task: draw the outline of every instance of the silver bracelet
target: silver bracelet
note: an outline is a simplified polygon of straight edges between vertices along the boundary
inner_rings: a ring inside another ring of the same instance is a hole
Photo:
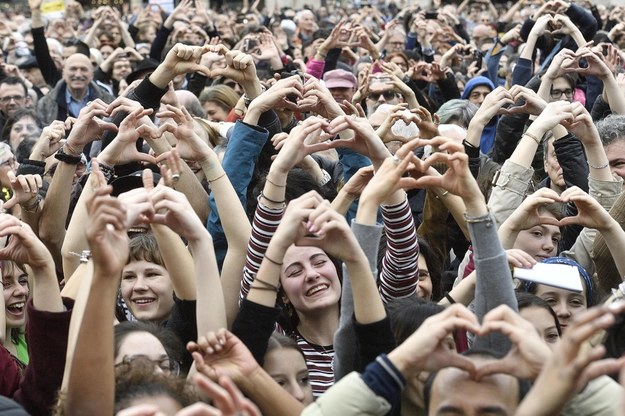
[[[592,165],[590,161],[587,161],[589,167],[595,169],[603,169],[608,167],[609,166],[609,162],[607,162],[604,164],[600,166],[596,166]]]

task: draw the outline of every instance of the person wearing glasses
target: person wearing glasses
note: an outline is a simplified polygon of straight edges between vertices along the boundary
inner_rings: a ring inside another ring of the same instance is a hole
[[[6,77],[0,81],[0,131],[2,130],[7,120],[19,110],[26,108],[26,102],[30,99],[27,93],[27,89],[26,85],[22,79],[18,77]]]
[[[390,104],[394,105],[403,102],[403,97],[400,93],[396,91],[396,88],[392,82],[392,79],[387,75],[383,73],[372,74],[368,89],[368,94],[366,100],[367,111],[369,115],[373,114],[381,104]]]

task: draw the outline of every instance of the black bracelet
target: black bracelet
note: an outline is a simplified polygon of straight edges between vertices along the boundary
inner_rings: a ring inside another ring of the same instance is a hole
[[[451,304],[455,304],[456,302],[451,296],[449,293],[450,292],[446,292],[444,296],[449,302]]]
[[[25,164],[34,166],[41,167],[45,168],[46,163],[43,161],[38,160],[26,159],[20,164]]]
[[[259,195],[258,200],[260,203],[260,199],[263,198],[267,201],[276,204],[281,204],[284,206],[286,206],[286,200],[278,201],[277,201],[270,199],[264,195],[265,194],[261,191]]]
[[[478,146],[476,146],[469,142],[465,139],[462,142],[463,146],[474,149],[478,149],[478,151],[480,147]]]
[[[75,156],[67,154],[64,152],[62,146],[56,153],[54,157],[58,160],[65,163],[69,164],[76,165],[80,163],[82,159],[81,156]]]

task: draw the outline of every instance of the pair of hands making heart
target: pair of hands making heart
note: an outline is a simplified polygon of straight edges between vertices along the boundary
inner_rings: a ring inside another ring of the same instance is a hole
[[[587,348],[590,338],[613,325],[615,315],[624,311],[625,304],[621,303],[589,309],[576,317],[559,342],[552,351],[542,339],[533,325],[507,306],[502,305],[490,311],[479,324],[476,316],[463,305],[455,304],[449,307],[442,312],[427,319],[418,330],[387,356],[407,378],[423,371],[435,371],[448,367],[456,367],[469,373],[471,377],[478,381],[490,375],[502,373],[525,379],[536,379],[540,376],[544,382],[554,376],[567,382],[562,382],[559,388],[570,394],[583,388],[588,381],[601,375],[619,370],[622,360],[605,360],[597,361],[605,351],[601,346]],[[486,336],[494,332],[502,333],[510,339],[512,346],[507,355],[500,359],[479,363],[448,348],[445,344],[445,339],[456,330],[468,331],[478,336]]]
[[[506,221],[506,225],[514,230],[525,230],[541,224],[563,227],[572,224],[576,224],[601,231],[609,227],[612,221],[609,213],[600,205],[598,201],[576,186],[567,189],[559,195],[554,191],[549,188],[541,188],[526,198],[520,206],[512,214]],[[541,214],[541,208],[548,204],[565,203],[571,202],[575,204],[578,212],[576,216],[566,217],[560,220],[556,219],[554,216]]]

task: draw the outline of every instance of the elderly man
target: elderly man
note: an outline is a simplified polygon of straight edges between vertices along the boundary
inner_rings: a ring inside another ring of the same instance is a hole
[[[96,99],[101,99],[106,102],[110,102],[115,98],[100,89],[93,81],[93,67],[89,58],[83,54],[77,53],[72,55],[65,61],[63,71],[63,77],[49,93],[39,101],[37,108],[39,116],[45,124],[49,124],[55,120],[59,120],[64,121],[68,116],[77,117],[80,111],[87,103]]]

